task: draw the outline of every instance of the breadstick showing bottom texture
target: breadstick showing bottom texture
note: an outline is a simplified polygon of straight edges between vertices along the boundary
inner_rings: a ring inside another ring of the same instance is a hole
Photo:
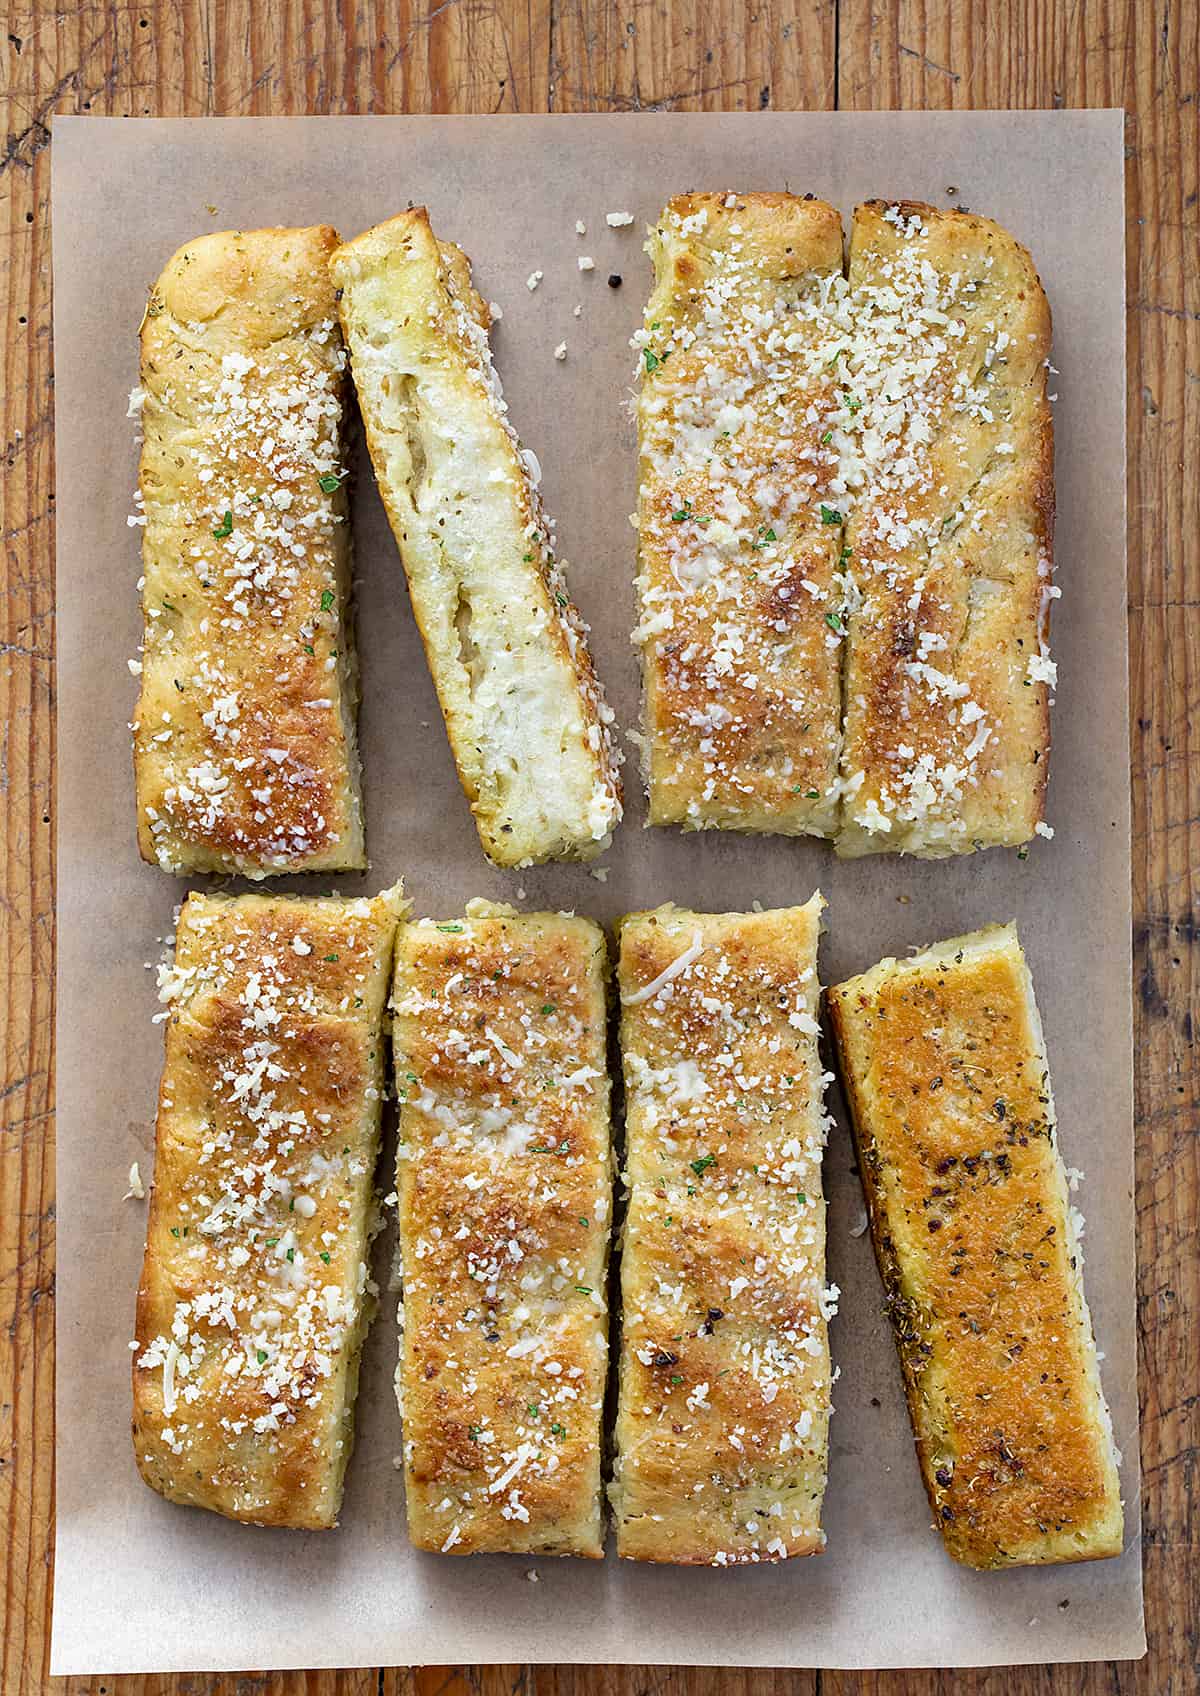
[[[826,1126],[817,1042],[817,941],[823,900],[816,894],[804,907],[752,914],[699,914],[668,907],[626,918],[620,934],[621,1045],[626,1087],[628,1206],[622,1260],[623,1325],[613,1498],[619,1555],[644,1561],[723,1565],[778,1560],[823,1549],[820,1513],[826,1478],[831,1378],[826,1326],[837,1290],[825,1290],[825,1217],[820,1171]]]
[[[550,859],[590,858],[607,847],[622,810],[617,757],[610,731],[613,717],[596,680],[582,622],[569,598],[537,490],[539,467],[510,425],[488,343],[489,309],[471,285],[469,264],[461,249],[436,240],[424,208],[414,209],[368,231],[333,254],[331,265],[371,458],[402,560],[462,785],[473,810],[485,853],[496,865],[519,866]]]
[[[397,1182],[403,1278],[402,1349],[398,1372],[410,1537],[419,1548],[464,1554],[481,1551],[602,1556],[601,1421],[607,1362],[606,1291],[611,1175],[605,1016],[606,949],[600,928],[586,919],[472,903],[463,920],[405,926],[398,948],[395,981],[395,1054],[401,1108]]]
[[[383,1088],[383,1017],[395,934],[404,903],[399,885],[374,899],[189,896],[180,915],[174,967],[163,969],[162,998],[168,1002],[165,1062],[159,1097],[155,1173],[137,1312],[132,1431],[137,1463],[146,1483],[168,1499],[260,1525],[323,1530],[336,1522],[352,1440],[359,1357],[373,1305],[367,1260],[377,1214],[373,1192]]]
[[[1030,976],[1014,926],[993,926],[900,961],[891,958],[827,992],[860,1153],[875,1247],[897,1341],[926,1490],[948,1553],[968,1566],[985,1568],[1101,1558],[1121,1553],[1123,1525],[1116,1454],[1082,1282],[1079,1230],[1057,1141],[1047,1059]]]

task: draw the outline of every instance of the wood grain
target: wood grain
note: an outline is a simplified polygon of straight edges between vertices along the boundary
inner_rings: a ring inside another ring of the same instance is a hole
[[[0,42],[6,144],[0,167],[0,310],[3,314],[3,592],[0,601],[0,769],[5,877],[0,919],[6,1010],[0,1101],[0,1510],[6,1533],[0,1692],[21,1696],[51,1688],[72,1696],[591,1696],[992,1696],[1189,1696],[1200,1687],[1196,1485],[1200,1400],[1200,1183],[1194,1014],[1200,990],[1200,732],[1192,733],[1200,698],[1200,245],[1200,31],[1195,0],[794,0],[244,0],[65,0],[59,5],[7,2]],[[178,115],[327,112],[826,108],[1124,105],[1127,110],[1129,528],[1138,1134],[1139,1300],[1148,1658],[1135,1665],[960,1673],[714,1673],[658,1668],[439,1668],[331,1673],[46,1680],[52,1503],[53,1123],[53,486],[49,244],[49,125],[55,112]]]

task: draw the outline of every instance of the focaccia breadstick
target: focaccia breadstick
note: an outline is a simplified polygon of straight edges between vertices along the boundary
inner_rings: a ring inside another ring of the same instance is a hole
[[[395,974],[395,1055],[401,1107],[397,1187],[403,1276],[402,1349],[396,1383],[402,1411],[409,1533],[417,1547],[444,1552],[499,1551],[602,1556],[601,1423],[607,1360],[606,1288],[611,1174],[605,1015],[606,954],[603,933],[589,920],[472,903],[463,920],[415,923],[401,931]]]
[[[319,1529],[335,1524],[352,1440],[359,1356],[372,1308],[367,1260],[376,1211],[372,1193],[383,1083],[383,1021],[397,919],[406,906],[398,886],[374,899],[189,896],[180,915],[174,967],[163,975],[168,1006],[165,1061],[159,1098],[155,1170],[137,1312],[133,1396],[134,1448],[144,1481],[169,1500],[256,1524]]]
[[[485,852],[496,865],[515,866],[551,859],[591,857],[605,849],[622,810],[610,710],[604,701],[586,645],[586,630],[569,598],[537,491],[537,460],[521,446],[508,420],[488,342],[490,311],[471,285],[468,261],[457,247],[436,241],[423,207],[379,225],[337,251],[331,265],[372,462],[401,556],[463,789],[471,805]]]
[[[1046,647],[1054,506],[1052,423],[1045,385],[1051,316],[1030,256],[1008,233],[986,218],[916,204],[871,202],[856,210],[850,253],[850,309],[855,329],[839,366],[844,387],[844,411],[833,427],[849,480],[845,545],[849,576],[840,855],[890,851],[939,856],[1028,841],[1042,821],[1049,746],[1048,691],[1056,675]]]
[[[626,1091],[628,1209],[622,1253],[622,1334],[613,1501],[619,1555],[638,1560],[721,1566],[815,1553],[825,1547],[820,1515],[826,1477],[831,1378],[826,1324],[834,1291],[825,1289],[825,1213],[820,1176],[825,1129],[817,1038],[817,944],[822,898],[816,894],[805,907],[753,914],[699,914],[668,907],[626,918],[620,934],[621,1045]]]
[[[829,989],[828,998],[855,1129],[875,1248],[894,1326],[925,1487],[948,1553],[969,1566],[985,1568],[1099,1558],[1121,1553],[1123,1524],[1115,1448],[1082,1281],[1079,1234],[1057,1141],[1047,1059],[1030,974],[1012,925],[951,939],[905,960],[885,959],[863,975]]]
[[[255,878],[286,871],[351,869],[365,865],[355,728],[358,688],[349,608],[350,570],[341,440],[345,359],[327,263],[337,232],[320,227],[209,234],[185,245],[168,263],[152,292],[141,330],[141,388],[134,394],[143,429],[139,496],[143,543],[141,692],[133,723],[140,851],[166,870],[236,872]]]
[[[840,645],[827,620],[839,605],[840,529],[822,517],[822,500],[836,464],[824,425],[835,373],[818,352],[829,336],[826,307],[830,284],[841,279],[842,233],[835,208],[788,194],[706,194],[684,194],[667,205],[649,242],[657,276],[642,335],[639,419],[639,625],[634,637],[643,650],[645,762],[652,824],[830,835],[835,824],[841,721]]]

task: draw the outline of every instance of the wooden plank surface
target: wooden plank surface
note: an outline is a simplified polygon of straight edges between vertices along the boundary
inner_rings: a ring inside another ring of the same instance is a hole
[[[0,55],[5,147],[0,170],[0,311],[3,315],[3,593],[0,602],[0,773],[5,873],[0,930],[5,975],[4,1068],[0,1080],[0,1509],[5,1531],[0,1693],[21,1696],[51,1688],[70,1696],[584,1696],[816,1696],[1191,1696],[1200,1686],[1200,1619],[1195,1494],[1200,1423],[1199,1082],[1192,1025],[1200,986],[1200,738],[1191,716],[1200,708],[1200,267],[1200,28],[1195,0],[794,0],[252,0],[63,0],[60,5],[4,0]],[[1127,117],[1129,523],[1138,1141],[1139,1301],[1148,1659],[1135,1665],[960,1673],[712,1673],[665,1669],[468,1668],[48,1681],[46,1675],[52,1515],[53,1139],[53,420],[49,248],[49,123],[54,112],[177,115],[326,112],[826,108],[1124,105]]]

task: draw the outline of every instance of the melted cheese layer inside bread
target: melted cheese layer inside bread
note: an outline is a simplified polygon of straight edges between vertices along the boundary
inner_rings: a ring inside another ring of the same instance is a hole
[[[594,673],[583,623],[570,600],[537,490],[540,472],[534,455],[522,448],[510,423],[488,344],[489,309],[471,285],[469,264],[459,248],[436,241],[423,207],[383,223],[337,251],[330,262],[374,470],[401,555],[460,778],[488,857],[500,866],[592,857],[607,847],[622,810],[611,714]]]

